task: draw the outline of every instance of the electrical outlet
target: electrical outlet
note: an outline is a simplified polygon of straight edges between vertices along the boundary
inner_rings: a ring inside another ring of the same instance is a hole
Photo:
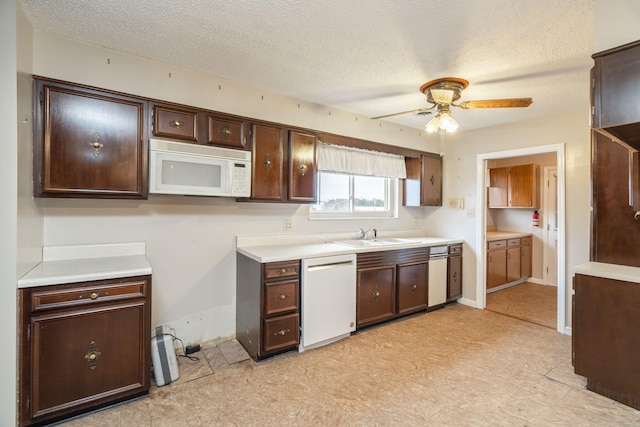
[[[290,221],[285,220],[284,222],[283,220],[283,230],[286,231],[291,231],[293,229],[292,222]]]
[[[467,209],[466,212],[466,217],[469,218],[474,218],[475,216],[475,209]]]

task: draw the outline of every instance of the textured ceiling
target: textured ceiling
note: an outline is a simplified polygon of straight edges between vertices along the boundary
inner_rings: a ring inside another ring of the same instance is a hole
[[[37,30],[176,65],[258,88],[357,113],[369,117],[429,106],[418,88],[426,81],[451,76],[468,79],[471,85],[463,92],[461,100],[532,97],[534,104],[526,109],[454,110],[454,116],[465,130],[544,116],[583,107],[588,97],[588,71],[592,65],[594,0],[314,0],[20,0],[28,19]],[[384,120],[421,129],[429,118],[409,114]]]

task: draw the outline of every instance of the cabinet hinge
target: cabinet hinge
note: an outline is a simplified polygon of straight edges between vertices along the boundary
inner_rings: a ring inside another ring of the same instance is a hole
[[[592,88],[595,88],[595,78],[592,78]]]
[[[30,323],[27,327],[27,340],[30,341],[31,337],[31,327]]]
[[[27,394],[26,396],[25,403],[27,412],[30,412],[30,394]]]

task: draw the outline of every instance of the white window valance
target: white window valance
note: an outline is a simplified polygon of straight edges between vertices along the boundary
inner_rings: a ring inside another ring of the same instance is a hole
[[[317,147],[317,167],[319,171],[337,172],[369,176],[373,176],[393,178],[406,178],[406,170],[404,157],[399,155],[368,150],[344,146],[329,144],[322,142],[318,142]]]

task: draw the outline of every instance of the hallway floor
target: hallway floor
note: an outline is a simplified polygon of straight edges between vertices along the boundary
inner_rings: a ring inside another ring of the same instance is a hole
[[[554,329],[554,331],[557,327],[557,287],[526,282],[498,291],[486,294],[486,309],[495,312],[506,315]]]
[[[206,348],[194,355],[201,357],[197,363],[180,357],[180,380],[163,387],[152,387],[150,396],[67,422],[65,427],[86,426],[251,426],[301,425],[326,426],[380,426],[387,425],[428,426],[640,426],[640,412],[585,389],[585,379],[574,374],[571,364],[571,338],[550,329],[491,312],[454,304],[430,313],[417,315],[362,331],[334,344],[302,353],[291,352],[257,363],[249,360],[229,342]]]

